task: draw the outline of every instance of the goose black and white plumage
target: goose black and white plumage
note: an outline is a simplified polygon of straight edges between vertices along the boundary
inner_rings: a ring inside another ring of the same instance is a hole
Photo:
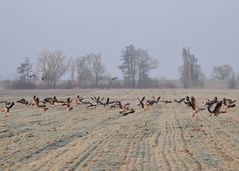
[[[207,108],[210,114],[209,116],[212,116],[213,113],[215,117],[216,116],[217,116],[222,113],[227,113],[228,108],[232,108],[236,106],[235,101],[231,100],[227,101],[229,100],[225,98],[223,98],[223,100],[218,101],[217,99],[213,101],[212,101],[209,103],[207,103],[208,107]],[[224,109],[221,108],[224,106]]]

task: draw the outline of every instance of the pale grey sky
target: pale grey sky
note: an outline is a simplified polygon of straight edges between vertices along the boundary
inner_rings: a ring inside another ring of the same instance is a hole
[[[29,57],[34,64],[38,56],[43,49],[56,50],[62,49],[66,55],[76,57],[84,55],[91,52],[96,53],[101,52],[105,64],[108,71],[113,75],[120,76],[121,74],[117,67],[119,64],[121,51],[126,45],[133,44],[138,47],[148,50],[151,55],[159,60],[159,68],[152,72],[152,76],[158,78],[163,77],[173,79],[179,78],[178,69],[182,62],[181,53],[182,47],[191,47],[191,51],[198,59],[204,73],[208,76],[210,76],[213,66],[223,64],[230,64],[238,74],[239,52],[239,0],[37,0],[0,0],[0,79],[4,79],[17,77],[16,70],[25,57]]]

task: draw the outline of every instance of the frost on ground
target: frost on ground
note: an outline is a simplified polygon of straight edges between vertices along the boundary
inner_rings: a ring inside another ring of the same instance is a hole
[[[17,104],[11,111],[8,118],[0,117],[0,170],[147,170],[238,170],[239,166],[239,116],[238,107],[232,108],[225,114],[221,114],[216,117],[209,117],[207,110],[196,113],[196,117],[192,118],[190,114],[192,110],[184,105],[175,103],[167,104],[159,103],[144,111],[138,107],[136,98],[144,96],[150,98],[153,96],[161,96],[162,100],[194,95],[203,103],[206,97],[211,98],[215,96],[222,97],[229,97],[238,100],[239,94],[237,91],[220,90],[216,91],[208,90],[63,90],[42,90],[35,93],[37,91],[20,91],[0,91],[0,100],[17,100],[23,97],[30,100],[33,95],[37,95],[41,98],[55,95],[59,98],[64,99],[68,97],[75,97],[79,95],[88,99],[92,96],[102,96],[128,103],[137,111],[126,116],[120,116],[117,109],[110,109],[100,106],[95,109],[86,109],[85,106],[73,106],[73,110],[69,112],[59,104],[54,107],[49,106],[49,110],[43,112],[36,108]]]

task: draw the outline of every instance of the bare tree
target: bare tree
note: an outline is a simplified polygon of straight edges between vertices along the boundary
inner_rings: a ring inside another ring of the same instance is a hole
[[[17,71],[19,75],[19,79],[17,80],[12,81],[10,85],[8,86],[9,88],[18,89],[35,88],[35,84],[31,81],[32,69],[32,65],[29,58],[27,57],[23,60],[25,61],[21,63],[19,67],[17,67]]]
[[[17,73],[18,72],[20,76],[19,79],[21,81],[25,81],[25,82],[30,80],[30,76],[32,71],[32,65],[29,58],[27,56],[24,60],[24,63],[23,61],[17,69]]]
[[[74,81],[75,79],[75,75],[77,68],[77,60],[72,58],[70,58],[69,61],[69,65],[70,77],[71,81]]]
[[[234,74],[234,72],[231,66],[226,64],[225,65],[215,66],[213,69],[212,76],[214,79],[221,80],[226,80],[231,79]]]
[[[237,87],[237,83],[238,83],[236,79],[236,75],[234,72],[229,80],[228,85],[229,90],[230,89],[236,89]]]
[[[95,87],[98,87],[99,81],[102,80],[105,69],[102,62],[101,56],[100,52],[98,55],[92,54],[92,62],[93,60],[92,67],[92,74],[94,82]]]
[[[89,64],[90,63],[86,57],[79,57],[81,58],[77,58],[77,79],[78,83],[81,88],[85,88],[90,86],[90,83],[92,79],[92,77]]]
[[[77,59],[77,65],[78,83],[82,88],[89,87],[97,87],[99,86],[99,82],[103,79],[105,69],[101,59],[101,54],[95,54],[91,53]]]
[[[237,88],[237,84],[236,75],[231,66],[227,64],[223,65],[216,66],[213,68],[212,77],[213,78],[219,80],[227,80],[228,88],[233,89]]]
[[[121,59],[122,63],[119,67],[123,74],[125,83],[127,87],[132,88],[136,88],[136,82],[138,79],[138,87],[144,87],[146,82],[150,80],[149,73],[150,71],[158,66],[158,63],[156,59],[154,59],[149,55],[147,50],[139,49],[141,48],[136,49],[133,45],[130,45],[125,47],[122,52]]]
[[[125,82],[127,87],[131,88],[135,88],[136,79],[137,67],[137,57],[135,52],[136,50],[134,46],[135,45],[128,45],[130,46],[126,46],[125,49],[123,49],[121,57],[122,64],[118,67],[122,72],[123,73]]]
[[[136,50],[136,54],[138,59],[137,61],[138,75],[138,86],[139,88],[143,88],[147,86],[147,83],[151,80],[149,76],[149,74],[150,70],[154,69],[158,67],[158,62],[157,60],[152,58],[149,54],[147,50],[144,50],[139,48],[139,49]]]
[[[61,50],[53,52],[52,52],[48,50],[44,50],[41,54],[38,59],[38,66],[42,75],[42,80],[46,81],[49,87],[50,86],[54,88],[56,88],[56,84],[59,80],[67,71],[69,67],[69,65],[66,60],[66,57]]]
[[[200,66],[197,62],[198,62],[197,58],[192,54],[191,53],[189,48],[183,48],[182,52],[183,64],[184,65],[180,66],[181,80],[183,84],[184,88],[188,88],[192,86],[195,87],[199,86],[202,81],[204,81],[199,79],[204,77],[204,76],[201,71]]]

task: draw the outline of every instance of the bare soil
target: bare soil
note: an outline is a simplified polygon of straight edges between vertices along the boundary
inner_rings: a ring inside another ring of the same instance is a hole
[[[162,96],[161,100],[177,98],[194,95],[198,98],[200,102],[204,102],[206,97],[211,98],[215,96],[222,97],[228,97],[239,100],[239,92],[226,90],[151,90],[148,89],[144,90],[36,90],[28,91],[18,90],[0,91],[0,100],[16,100],[24,97],[29,101],[34,94],[41,98],[55,95],[60,99],[65,99],[68,97],[75,97],[79,95],[89,100],[91,96],[102,96],[117,100],[121,100],[125,103],[130,102],[132,107],[136,109],[135,113],[124,116],[120,116],[118,109],[110,109],[100,106],[95,109],[86,109],[85,106],[74,106],[72,111],[68,112],[61,106],[49,107],[49,111],[43,112],[36,108],[17,104],[10,112],[9,117],[5,118],[1,115],[0,120],[0,170],[119,170],[216,170],[238,170],[239,166],[239,107],[231,108],[226,114],[221,114],[216,117],[209,117],[207,110],[197,113],[195,118],[191,117],[191,108],[187,107],[183,104],[166,104],[160,103],[152,107],[147,110],[143,110],[138,107],[136,98],[144,96],[147,98],[154,96]]]

